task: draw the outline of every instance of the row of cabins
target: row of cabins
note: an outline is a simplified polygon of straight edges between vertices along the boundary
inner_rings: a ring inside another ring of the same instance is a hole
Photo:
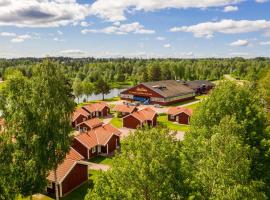
[[[122,105],[118,105],[114,107],[114,111],[116,111],[117,112],[119,117],[123,117],[123,127],[134,129],[139,128],[145,126],[156,126],[157,124],[157,120],[158,114],[152,109],[148,107],[144,108],[145,109],[139,110],[136,106]],[[191,117],[193,113],[192,109],[180,107],[172,107],[168,109],[168,120],[171,121],[176,122],[180,124],[189,124],[190,122],[190,117]]]
[[[64,197],[75,189],[79,187],[83,184],[88,181],[88,160],[100,154],[105,155],[109,155],[113,153],[119,147],[120,143],[120,138],[121,132],[116,128],[109,124],[105,124],[97,117],[106,117],[110,112],[110,108],[106,103],[102,102],[98,102],[98,103],[87,105],[76,109],[72,117],[72,125],[77,131],[77,133],[73,140],[72,145],[69,152],[64,160],[58,167],[56,172],[57,176],[57,180],[55,180],[54,172],[52,170],[47,178],[49,182],[47,189],[47,193],[51,196],[55,196],[56,187],[58,187],[58,192],[60,197]]]

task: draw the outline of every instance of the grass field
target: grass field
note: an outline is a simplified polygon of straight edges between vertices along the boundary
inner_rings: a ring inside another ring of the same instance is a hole
[[[110,125],[111,124],[117,128],[122,128],[123,126],[123,122],[122,118],[119,118],[115,117],[110,121]]]
[[[89,160],[89,162],[98,163],[99,164],[112,165],[112,163],[113,159],[108,157],[101,156],[97,156]]]
[[[165,126],[169,129],[176,131],[180,131],[187,132],[189,130],[189,126],[187,125],[182,125],[168,121],[168,116],[165,114],[160,114],[157,120],[158,120],[158,124],[163,125],[161,126]]]

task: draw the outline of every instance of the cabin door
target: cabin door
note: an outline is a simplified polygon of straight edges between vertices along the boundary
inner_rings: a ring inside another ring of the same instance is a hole
[[[101,146],[98,146],[98,153],[101,153]]]
[[[179,116],[176,116],[176,122],[180,123],[179,122]]]

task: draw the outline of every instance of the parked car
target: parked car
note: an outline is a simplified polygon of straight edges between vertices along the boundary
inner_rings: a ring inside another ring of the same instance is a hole
[[[154,104],[154,107],[158,108],[162,108],[162,106],[158,104]]]
[[[142,102],[136,101],[134,102],[133,102],[135,106],[139,106],[141,103]]]

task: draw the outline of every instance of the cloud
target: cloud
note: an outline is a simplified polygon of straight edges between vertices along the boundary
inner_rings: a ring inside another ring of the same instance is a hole
[[[58,35],[63,35],[63,32],[59,30],[57,32]]]
[[[270,41],[265,41],[263,42],[258,43],[261,45],[270,45]]]
[[[80,26],[85,27],[91,26],[92,24],[93,23],[89,23],[85,21],[82,21],[80,24]]]
[[[110,26],[102,29],[85,29],[81,31],[82,34],[93,33],[99,33],[110,34],[114,34],[121,35],[130,33],[139,34],[153,34],[156,32],[153,30],[145,29],[144,26],[137,22],[133,22],[135,23],[117,25]]]
[[[0,32],[0,36],[5,37],[15,37],[16,35],[16,33],[8,32]]]
[[[238,7],[236,6],[228,6],[224,7],[223,13],[224,12],[231,12],[238,11]]]
[[[170,48],[172,46],[170,44],[166,44],[165,43],[164,48]]]
[[[265,3],[269,1],[270,0],[254,0],[258,3]]]
[[[249,41],[245,40],[238,40],[229,44],[231,45],[229,46],[238,47],[245,46],[249,45]]]
[[[178,9],[197,8],[220,7],[236,4],[242,2],[242,0],[96,0],[91,7],[91,13],[109,21],[121,21],[126,20],[126,13],[143,10],[144,11],[151,11],[163,9],[174,8]]]
[[[90,5],[77,3],[76,0],[29,0],[25,1],[15,0],[5,0],[6,3],[0,6],[0,26],[6,26],[29,27],[55,27],[67,25],[82,20],[89,15]]]
[[[87,53],[79,49],[66,49],[68,50],[64,50],[60,52],[61,54],[72,55],[83,55]]]
[[[16,38],[11,39],[11,42],[15,43],[19,43],[24,42],[24,41],[32,38],[31,35],[25,34],[26,35],[21,35],[14,37]]]
[[[163,41],[167,39],[164,37],[156,37],[156,40]]]
[[[247,20],[240,20],[238,21],[229,19],[225,19],[218,22],[208,22],[200,23],[195,25],[187,26],[175,27],[170,29],[171,32],[187,32],[192,33],[196,37],[204,37],[209,38],[213,37],[214,33],[233,34],[240,33],[244,33],[260,31],[268,31],[270,28],[270,21],[262,20],[257,20],[253,21]]]

